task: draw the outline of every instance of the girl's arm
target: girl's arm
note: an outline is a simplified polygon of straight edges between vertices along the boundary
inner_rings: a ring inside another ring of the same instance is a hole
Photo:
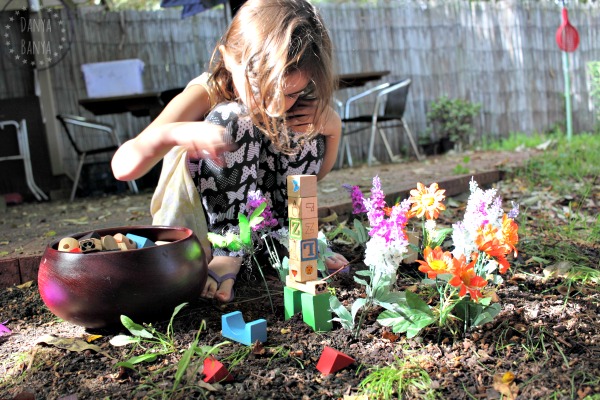
[[[317,177],[318,181],[322,179],[330,172],[334,165],[337,158],[339,145],[341,140],[342,128],[341,119],[337,113],[333,108],[329,107],[329,109],[325,115],[326,119],[326,122],[322,131],[321,134],[325,136],[325,153],[322,165]]]
[[[136,137],[124,143],[115,153],[111,163],[114,176],[120,180],[132,180],[137,179],[144,175],[165,156],[165,154],[175,146],[180,145],[188,147],[188,150],[195,152],[197,156],[205,158],[217,157],[225,148],[222,138],[223,127],[201,121],[210,109],[210,101],[208,93],[202,85],[191,85],[173,99],[153,122]]]

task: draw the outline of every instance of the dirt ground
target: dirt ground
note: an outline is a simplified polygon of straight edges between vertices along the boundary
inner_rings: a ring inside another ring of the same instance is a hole
[[[123,399],[142,398],[277,399],[359,399],[360,383],[375,368],[393,364],[408,376],[417,377],[424,370],[431,379],[425,387],[406,387],[401,398],[481,399],[597,399],[600,393],[600,298],[597,287],[564,287],[560,276],[546,274],[547,266],[535,258],[536,254],[520,252],[518,258],[511,260],[511,272],[497,293],[503,311],[493,321],[456,337],[431,326],[412,340],[395,334],[375,322],[376,314],[368,315],[358,339],[335,323],[331,332],[315,333],[297,315],[286,321],[283,317],[282,285],[275,277],[268,280],[276,312],[270,310],[262,282],[253,273],[242,273],[237,285],[235,302],[224,305],[195,298],[180,313],[172,325],[175,350],[159,356],[151,362],[137,364],[132,370],[114,364],[149,351],[158,351],[155,344],[131,351],[131,346],[115,347],[108,342],[118,331],[89,331],[58,319],[48,311],[40,298],[35,282],[0,290],[0,322],[12,332],[0,334],[0,399]],[[47,242],[66,233],[110,226],[139,225],[151,222],[146,208],[150,194],[135,196],[111,196],[100,199],[83,199],[50,207],[38,204],[9,207],[1,229],[4,257],[40,253]],[[177,375],[183,352],[198,338],[198,346],[217,346],[224,341],[221,331],[221,314],[239,310],[247,321],[266,318],[269,336],[263,347],[232,343],[221,345],[216,357],[224,363],[234,377],[232,381],[208,385],[202,381],[202,356],[195,354],[183,375]],[[402,190],[395,182],[414,178],[413,173],[423,176],[419,181],[443,180],[452,176],[450,162],[443,165],[429,159],[429,163],[377,166],[386,193]],[[337,204],[325,198],[336,195],[340,202],[346,197],[345,191],[330,190],[342,183],[360,184],[369,188],[374,169],[345,169],[343,175],[332,175],[320,184],[320,205]],[[336,373],[324,376],[315,368],[324,347],[329,346],[353,358],[356,362]],[[351,302],[361,296],[361,287],[348,275],[336,275],[331,285],[342,302]],[[401,291],[413,287],[422,277],[415,264],[405,264],[397,284]],[[518,182],[504,180],[497,184],[505,201],[523,201]],[[533,213],[523,240],[540,240],[540,245],[553,245],[536,224]],[[465,196],[457,195],[443,216],[449,224],[463,211]],[[48,334],[63,338],[83,340],[84,346],[48,344]],[[363,256],[341,242],[335,242],[334,249],[353,261]],[[134,321],[153,324],[159,332],[167,332],[168,321]],[[491,163],[490,156],[473,154],[468,164],[476,172],[474,159]],[[352,272],[365,267],[359,262],[354,262]],[[385,398],[399,398],[396,392],[388,391]],[[465,158],[458,157],[452,162],[465,165]],[[441,168],[446,176],[432,176]],[[600,257],[598,247],[588,250]],[[558,206],[564,199],[553,199]]]

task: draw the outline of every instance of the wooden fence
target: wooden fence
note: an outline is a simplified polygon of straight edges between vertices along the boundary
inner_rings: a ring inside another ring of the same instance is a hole
[[[484,2],[463,0],[430,2],[407,0],[372,5],[342,4],[318,4],[334,41],[337,69],[341,73],[375,70],[390,70],[389,81],[409,77],[412,81],[406,115],[407,124],[423,139],[426,135],[426,114],[431,102],[444,95],[481,104],[481,112],[476,122],[479,137],[495,138],[508,136],[512,132],[541,132],[565,121],[564,83],[561,53],[555,42],[555,33],[560,23],[560,7],[552,1],[509,0]],[[51,69],[54,89],[60,112],[90,115],[78,105],[78,100],[87,96],[80,66],[87,63],[139,57],[146,64],[143,77],[146,90],[162,90],[182,86],[206,69],[213,47],[227,24],[222,8],[211,10],[181,21],[179,10],[163,10],[155,12],[109,12],[81,9],[71,18],[73,29],[71,49],[65,58]],[[600,60],[600,4],[587,2],[591,4],[573,4],[568,15],[582,37],[579,48],[569,56],[574,132],[594,130],[597,122],[589,95],[589,84],[586,75],[586,62]],[[30,95],[34,89],[31,72],[7,62],[3,56],[0,83],[0,99]],[[149,119],[122,114],[97,118],[117,125],[123,138],[135,135],[149,123]],[[366,148],[367,137],[353,137],[355,148]],[[342,101],[357,89],[346,89],[337,94]],[[400,146],[396,139],[392,145]],[[63,10],[63,18],[69,17]]]

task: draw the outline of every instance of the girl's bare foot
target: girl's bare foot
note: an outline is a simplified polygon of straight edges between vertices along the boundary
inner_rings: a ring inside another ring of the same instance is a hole
[[[237,257],[219,256],[215,256],[208,265],[209,273],[205,286],[202,291],[201,296],[205,298],[214,299],[224,303],[232,301],[234,297],[233,288],[236,278],[241,266],[241,258]]]

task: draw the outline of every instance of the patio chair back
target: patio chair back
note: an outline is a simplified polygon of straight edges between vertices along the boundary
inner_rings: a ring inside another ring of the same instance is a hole
[[[347,136],[356,133],[369,129],[371,130],[367,162],[370,167],[374,158],[373,157],[375,136],[379,133],[391,162],[397,158],[394,154],[388,141],[384,128],[391,127],[389,124],[384,127],[379,123],[397,121],[407,137],[418,160],[423,159],[413,135],[405,121],[404,116],[411,80],[405,79],[391,83],[385,83],[369,89],[349,98],[344,105],[344,114],[342,120],[343,125],[342,140],[338,157],[338,167],[343,167],[345,154],[348,158],[348,165],[353,166],[352,157]],[[350,117],[352,106],[362,99],[369,96],[375,96],[375,102],[371,114],[367,114]]]
[[[87,156],[102,154],[113,154],[117,149],[122,144],[113,127],[107,124],[93,121],[80,116],[60,114],[56,117],[62,125],[69,142],[78,156],[78,163],[69,200],[74,200],[80,179],[82,170],[86,160]],[[138,189],[135,181],[128,181],[128,186],[133,193],[138,193]],[[75,127],[83,128],[76,131]],[[103,137],[98,137],[99,133]],[[102,145],[97,145],[97,143],[102,143]]]

